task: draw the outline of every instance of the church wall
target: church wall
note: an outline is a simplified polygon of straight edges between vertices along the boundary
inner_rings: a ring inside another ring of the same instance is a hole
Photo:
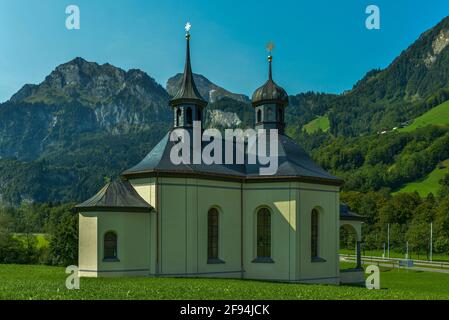
[[[283,182],[281,183],[253,183],[245,184],[244,199],[245,216],[244,221],[244,252],[245,278],[262,279],[286,281],[292,281],[297,278],[296,257],[297,236],[296,217],[298,198],[298,192],[294,189],[297,183]],[[253,262],[257,254],[256,236],[257,220],[256,218],[258,209],[262,207],[267,207],[271,212],[271,256],[274,263],[261,263]]]
[[[151,213],[119,212],[98,212],[98,243],[97,247],[98,253],[98,272],[100,276],[131,275],[147,275],[153,270],[150,270],[150,217]],[[117,235],[117,249],[118,261],[111,262],[103,261],[104,253],[103,254],[104,236],[107,231],[114,231]]]
[[[156,208],[156,203],[155,194],[156,196],[155,178],[151,177],[152,178],[142,178],[129,180],[129,181],[134,188],[141,197],[152,206]]]
[[[98,246],[97,243],[97,215],[90,213],[79,213],[79,264],[78,262],[79,269],[79,275],[83,277],[96,277],[97,275],[96,271],[98,266],[97,251]]]
[[[338,251],[339,241],[339,188],[337,187],[299,183],[299,200],[298,223],[300,230],[298,242],[300,255],[298,262],[300,277],[300,281],[305,282],[313,282],[338,283],[339,271]],[[311,255],[311,213],[314,208],[317,208],[319,213],[318,226],[318,256],[326,261],[320,262],[312,262]]]
[[[164,275],[233,276],[240,276],[240,183],[184,178],[160,178],[160,222],[161,256],[160,273]],[[219,258],[226,263],[208,264],[207,257],[207,216],[208,210],[215,206],[219,212]]]

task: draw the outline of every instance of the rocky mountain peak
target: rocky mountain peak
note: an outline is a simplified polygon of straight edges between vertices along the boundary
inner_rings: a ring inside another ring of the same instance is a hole
[[[215,84],[202,75],[198,74],[194,74],[194,80],[197,87],[202,97],[208,101],[212,103],[222,99],[226,97],[241,102],[249,102],[249,99],[246,95],[233,93]],[[181,84],[183,74],[179,73],[172,77],[167,81],[166,88],[167,92],[172,96],[176,94]]]

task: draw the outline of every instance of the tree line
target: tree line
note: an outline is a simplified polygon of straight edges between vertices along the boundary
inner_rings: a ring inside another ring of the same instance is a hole
[[[42,264],[66,266],[73,264],[77,264],[78,258],[78,215],[70,210],[73,208],[73,203],[61,204],[56,205],[52,204],[35,204],[23,203],[18,207],[0,207],[0,263],[35,264]],[[39,245],[36,234],[42,234],[48,244]]]

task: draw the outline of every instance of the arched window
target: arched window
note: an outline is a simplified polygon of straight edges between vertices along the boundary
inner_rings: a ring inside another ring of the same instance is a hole
[[[198,108],[197,111],[197,119],[198,121],[202,121],[202,113],[201,109]]]
[[[268,107],[267,112],[267,116],[265,120],[266,121],[273,121],[273,112],[271,107]]]
[[[186,124],[188,125],[192,125],[192,110],[189,106],[186,110]]]
[[[279,108],[278,111],[278,122],[283,122],[283,112],[282,108]]]
[[[311,257],[312,259],[320,257],[319,256],[318,248],[319,244],[318,242],[319,236],[319,214],[318,210],[314,209],[313,208],[311,215]]]
[[[208,259],[212,260],[214,259],[218,259],[218,241],[219,233],[218,235],[219,229],[219,213],[217,209],[213,208],[211,208],[208,213]]]
[[[176,110],[176,126],[179,126],[180,125],[181,117],[181,110],[182,109],[178,108]]]
[[[261,208],[257,213],[257,258],[271,258],[271,215],[270,211],[266,208]]]
[[[117,259],[117,237],[116,233],[112,232],[107,232],[104,236],[104,259]]]
[[[262,120],[262,112],[260,108],[258,111],[257,109],[257,123],[260,123]]]

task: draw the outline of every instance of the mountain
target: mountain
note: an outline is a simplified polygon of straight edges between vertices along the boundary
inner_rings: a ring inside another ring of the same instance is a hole
[[[433,107],[449,99],[449,37],[449,17],[445,17],[441,22],[431,29],[423,33],[410,47],[405,50],[384,70],[373,70],[367,73],[365,77],[355,84],[353,89],[340,95],[328,104],[330,125],[330,131],[335,135],[355,136],[373,133],[395,127],[416,117]]]
[[[202,97],[209,102],[216,102],[224,98],[229,98],[241,102],[250,102],[249,98],[245,95],[232,93],[229,91],[213,83],[206,78],[202,75],[198,74],[194,74],[194,80],[197,87]],[[178,72],[178,74],[168,79],[166,87],[167,92],[172,96],[176,95],[177,90],[181,84],[182,78],[182,74]]]
[[[108,64],[101,65],[78,58],[59,66],[38,85],[27,84],[0,107],[0,158],[12,158],[20,160],[33,160],[46,153],[65,144],[68,139],[76,139],[81,135],[87,133],[98,133],[123,134],[138,130],[150,129],[154,123],[168,123],[171,119],[171,115],[168,105],[169,96],[163,87],[158,84],[144,72],[134,69],[126,71]]]
[[[54,202],[81,201],[95,193],[108,179],[113,178],[142,159],[169,129],[172,122],[172,112],[167,104],[179,84],[180,74],[170,78],[165,89],[143,71],[133,69],[126,71],[108,64],[99,64],[77,58],[57,67],[39,84],[26,84],[6,102],[0,105],[0,202],[17,204],[23,201]],[[340,95],[310,92],[291,95],[289,106],[286,110],[287,134],[297,140],[323,167],[346,180],[345,189],[350,190],[378,190],[385,187],[397,190],[405,184],[425,177],[441,162],[449,158],[449,127],[421,128],[412,132],[399,132],[392,129],[421,115],[449,98],[449,26],[449,18],[445,18],[437,26],[426,32],[385,69],[369,71],[351,90]],[[248,97],[233,93],[216,85],[203,76],[194,75],[200,93],[209,101],[205,116],[205,127],[237,127],[244,128],[254,125],[254,112]],[[324,127],[306,132],[303,127],[315,119],[327,120]],[[389,134],[376,135],[381,129]]]

